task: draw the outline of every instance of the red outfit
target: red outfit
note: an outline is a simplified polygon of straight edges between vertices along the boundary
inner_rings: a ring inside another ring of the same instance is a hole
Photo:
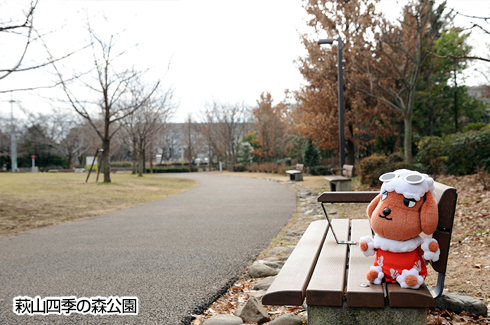
[[[378,266],[382,267],[383,272],[385,276],[385,281],[396,283],[396,277],[402,274],[402,270],[409,270],[413,268],[417,269],[419,271],[419,275],[425,278],[427,274],[427,269],[425,263],[423,259],[420,255],[417,249],[407,252],[394,252],[383,250],[379,247],[376,252],[376,258],[373,266]]]

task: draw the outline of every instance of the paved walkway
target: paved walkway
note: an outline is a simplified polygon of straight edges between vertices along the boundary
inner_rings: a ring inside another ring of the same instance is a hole
[[[171,324],[190,324],[190,314],[197,314],[223,292],[224,288],[262,251],[287,223],[294,213],[296,206],[296,197],[293,191],[275,182],[264,180],[235,177],[222,177],[204,173],[178,175],[197,180],[200,185],[186,192],[147,204],[96,217],[35,230],[0,239],[0,324]],[[97,316],[73,314],[69,316],[16,316],[12,310],[13,299],[17,296],[64,297],[70,296],[81,297],[137,296],[139,300],[139,316]]]

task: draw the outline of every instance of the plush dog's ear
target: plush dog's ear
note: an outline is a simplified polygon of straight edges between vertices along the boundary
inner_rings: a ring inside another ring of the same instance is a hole
[[[366,211],[369,218],[370,218],[371,220],[372,214],[374,211],[379,202],[380,202],[381,194],[378,194],[370,203],[367,208],[367,211]]]
[[[420,216],[421,228],[424,233],[428,235],[432,234],[437,228],[438,220],[439,216],[437,203],[431,191],[428,191],[425,195],[425,201],[422,206]]]

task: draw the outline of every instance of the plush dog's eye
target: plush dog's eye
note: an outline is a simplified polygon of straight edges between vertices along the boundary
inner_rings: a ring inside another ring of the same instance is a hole
[[[414,199],[410,199],[404,198],[404,205],[410,208],[415,206],[416,202]]]
[[[385,200],[388,194],[388,192],[386,191],[382,193],[381,200]]]

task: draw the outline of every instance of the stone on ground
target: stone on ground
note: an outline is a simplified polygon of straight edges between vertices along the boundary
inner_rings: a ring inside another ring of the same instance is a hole
[[[256,323],[260,324],[265,322],[270,321],[270,319],[267,312],[259,300],[254,297],[250,297],[247,302],[242,308],[237,309],[235,315],[249,322]]]
[[[231,315],[216,315],[207,320],[202,324],[205,325],[242,325],[243,323],[242,319],[239,317]]]
[[[267,290],[273,282],[275,280],[276,276],[270,276],[264,278],[254,285],[253,288],[255,290]]]
[[[254,278],[259,278],[276,275],[278,272],[277,270],[264,264],[256,263],[257,264],[253,264],[247,268],[247,271],[250,276]]]
[[[484,302],[477,299],[471,297],[458,295],[452,293],[444,292],[440,297],[436,299],[436,307],[441,310],[449,310],[458,314],[464,311],[480,316],[487,316],[487,307]]]
[[[291,313],[287,313],[289,314],[284,314],[270,323],[270,325],[300,325],[303,323],[302,322],[301,318]]]

